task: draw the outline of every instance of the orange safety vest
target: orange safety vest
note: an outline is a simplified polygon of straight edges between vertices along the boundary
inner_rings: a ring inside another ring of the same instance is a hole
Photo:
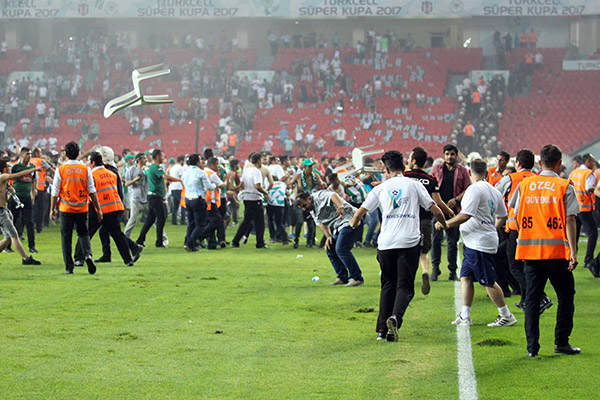
[[[502,175],[501,173],[497,171],[497,167],[490,167],[488,170],[487,178],[487,182],[494,186],[502,179]]]
[[[87,184],[88,172],[88,166],[81,164],[64,164],[58,167],[58,172],[61,179],[61,184],[59,194],[60,201],[59,208],[59,212],[76,213],[84,213],[88,211],[88,198],[89,196]]]
[[[517,218],[519,229],[515,259],[522,260],[569,259],[570,255],[570,250],[566,235],[566,212],[564,202],[564,197],[570,181],[558,177],[534,175],[523,179],[520,185],[520,197]]]
[[[229,147],[235,147],[236,145],[237,135],[235,134],[230,134],[228,139],[228,143]]]
[[[104,167],[93,169],[92,174],[94,181],[101,210],[104,214],[124,210],[124,206],[117,189],[117,175]]]
[[[183,186],[181,194],[180,203],[179,203],[182,208],[186,208],[185,199],[185,186]]]
[[[525,58],[525,63],[528,64],[533,64],[534,60],[534,56],[530,53],[528,53]]]
[[[464,130],[465,136],[470,137],[472,137],[474,134],[474,128],[472,124],[466,124]]]
[[[44,169],[40,169],[42,170],[37,171],[38,177],[37,186],[37,190],[40,191],[45,191],[46,174],[47,174],[46,170]],[[42,166],[42,159],[40,158],[32,158],[31,157],[30,162],[38,168]]]
[[[526,32],[523,32],[520,36],[520,42],[523,44],[528,42],[528,36]]]
[[[509,230],[517,231],[518,229],[516,222],[514,209],[508,206],[508,205],[513,197],[516,190],[523,179],[535,175],[532,171],[528,170],[524,170],[509,174],[511,185],[509,193],[505,197],[505,201],[507,208],[508,212],[508,216],[507,221],[505,228],[506,232],[511,231]]]
[[[579,212],[589,212],[595,210],[595,197],[593,193],[589,193],[586,189],[586,180],[593,172],[588,169],[579,169],[579,168],[572,171],[570,175],[570,179],[573,183],[575,188],[576,197],[579,204]]]
[[[207,210],[211,210],[212,208],[212,201],[214,195],[215,203],[218,209],[221,205],[220,189],[216,189],[215,191],[207,190],[206,193],[206,200]],[[204,170],[207,174],[209,178],[215,172],[208,168]]]
[[[474,91],[472,94],[472,102],[475,104],[479,104],[481,100],[481,95],[479,91]]]
[[[531,32],[529,35],[529,43],[536,43],[537,41],[537,34],[535,32]]]

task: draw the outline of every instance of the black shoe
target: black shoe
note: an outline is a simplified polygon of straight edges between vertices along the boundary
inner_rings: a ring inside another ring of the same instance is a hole
[[[569,344],[565,344],[567,345],[559,346],[555,346],[555,348],[554,352],[556,353],[560,353],[570,355],[580,354],[581,352],[581,348],[575,347]]]
[[[258,246],[255,248],[260,249],[270,249],[268,246],[264,245],[262,246]]]
[[[223,242],[219,242],[221,243],[219,244],[221,248],[226,248],[227,246],[226,242],[225,241],[221,241]]]
[[[448,280],[451,281],[459,281],[459,279],[455,271],[452,271],[449,276]]]
[[[311,244],[307,244],[306,247],[309,248],[313,248],[313,245]]]
[[[248,237],[246,236],[243,241],[243,244],[247,244],[248,240]]]
[[[87,265],[88,271],[88,273],[92,275],[95,274],[96,270],[96,266],[95,266],[94,262],[91,257],[88,257],[85,261]]]
[[[64,272],[66,274],[73,274],[73,268],[66,268]]]
[[[29,249],[29,253],[32,254],[38,253],[37,249],[34,247],[30,247]]]
[[[400,324],[396,316],[393,315],[387,319],[386,323],[388,330],[387,334],[386,335],[386,340],[390,342],[397,342],[398,340],[398,329],[400,326]]]
[[[515,307],[519,309],[524,311],[525,309],[525,303],[522,301],[515,303]]]
[[[41,262],[36,260],[30,255],[30,256],[22,260],[22,264],[25,265],[41,265]]]
[[[380,340],[386,340],[386,336],[387,336],[386,332],[382,331],[379,331],[377,334],[377,338],[378,342]]]
[[[442,273],[441,272],[438,267],[433,266],[431,276],[431,281],[436,281],[438,280],[438,276]]]
[[[546,310],[552,306],[554,304],[548,296],[546,296],[542,298],[540,302],[540,315]]]
[[[138,245],[137,244],[137,248],[132,251],[132,260],[133,262],[137,262],[139,259],[144,248],[142,246]]]
[[[95,260],[94,261],[94,262],[99,263],[110,263],[111,261],[111,257],[108,257],[104,255],[99,258]]]
[[[75,260],[74,262],[74,266],[77,267],[82,267],[84,264],[85,263],[81,260]]]
[[[289,245],[290,241],[289,243],[289,240],[286,240],[282,242],[282,245],[287,246],[285,245]]]
[[[532,358],[536,358],[538,355],[538,353],[536,352],[529,352],[528,354],[527,352],[527,357]]]
[[[600,264],[599,266],[595,259],[590,262],[588,268],[591,273],[595,278],[599,278],[600,276]]]
[[[240,247],[239,243],[233,243],[232,241],[231,246],[233,248],[238,248]]]
[[[156,248],[166,248],[168,247],[163,244],[159,244],[161,245],[155,245]]]
[[[127,263],[126,264],[127,267],[132,267],[134,266],[134,262],[133,260]]]
[[[4,252],[11,253],[15,252],[14,251],[11,247],[6,247],[8,248],[4,249]]]
[[[207,247],[207,246],[204,241],[204,240],[200,241],[198,244],[201,248],[206,249]],[[239,245],[238,246],[239,248]]]
[[[294,249],[298,249],[299,245],[298,242],[294,242],[293,247]]]

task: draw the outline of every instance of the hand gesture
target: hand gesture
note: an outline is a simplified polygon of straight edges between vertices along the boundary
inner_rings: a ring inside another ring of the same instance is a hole
[[[327,238],[324,246],[326,250],[329,250],[331,245],[332,245],[332,238],[331,236]]]

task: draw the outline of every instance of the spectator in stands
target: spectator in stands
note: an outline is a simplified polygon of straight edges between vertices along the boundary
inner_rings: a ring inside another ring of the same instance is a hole
[[[531,28],[530,31],[528,39],[529,39],[529,47],[534,48],[538,47],[537,46],[537,35],[533,28]]]
[[[343,126],[341,124],[338,129],[335,132],[335,146],[345,146],[346,137],[347,133]]]
[[[267,136],[267,137],[264,142],[262,147],[262,151],[268,153],[272,152],[274,143],[273,142],[271,138],[271,136]]]
[[[280,130],[280,143],[283,145],[285,142],[287,138],[288,134],[288,130],[284,127]]]
[[[401,105],[403,108],[407,108],[410,106],[411,98],[410,93],[409,95],[408,91],[404,91],[401,95]]]
[[[0,45],[0,59],[6,59],[8,47],[6,40],[2,40],[1,44]]]
[[[416,106],[420,108],[422,108],[425,106],[426,98],[422,91],[420,89],[416,96]]]
[[[100,130],[100,126],[96,118],[95,117],[91,126],[91,139],[94,140],[98,140],[99,138]]]
[[[312,147],[314,143],[315,136],[312,129],[311,129],[305,137],[305,146],[304,153],[309,153],[312,149]]]
[[[271,50],[271,54],[272,56],[276,56],[278,51],[278,38],[272,30],[269,30],[267,34],[270,45]]]
[[[151,135],[152,131],[153,122],[149,115],[147,115],[143,118],[142,123],[142,138],[146,135]]]
[[[523,48],[527,47],[529,38],[527,33],[525,29],[524,28],[522,32],[520,35],[520,47]]]

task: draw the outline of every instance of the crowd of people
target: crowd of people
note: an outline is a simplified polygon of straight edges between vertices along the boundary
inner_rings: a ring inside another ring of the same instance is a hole
[[[516,294],[522,297],[514,306],[525,311],[528,356],[538,356],[539,316],[554,304],[543,290],[549,278],[559,298],[555,352],[575,355],[581,350],[568,344],[573,325],[574,269],[578,264],[576,250],[580,228],[589,236],[584,264],[595,277],[600,277],[600,255],[594,256],[599,216],[595,204],[600,192],[597,161],[590,153],[576,158],[568,180],[559,148],[550,144],[541,149],[539,166],[531,149],[521,149],[514,158],[502,150],[489,165],[474,152],[465,158],[453,144],[444,146],[442,157],[434,161],[422,147],[413,148],[406,162],[401,151],[387,151],[380,159],[364,158],[365,171],[356,171],[345,157],[314,159],[310,157],[278,156],[262,152],[253,153],[244,161],[216,157],[212,149],[167,160],[160,148],[137,153],[124,149],[120,156],[109,147],[98,147],[82,153],[75,142],[70,142],[58,153],[43,154],[39,148],[20,147],[17,157],[0,159],[3,185],[0,194],[0,222],[5,238],[0,244],[0,249],[19,252],[24,264],[41,264],[26,252],[21,242],[26,229],[30,254],[37,253],[34,237],[59,216],[65,273],[70,274],[85,264],[90,274],[96,273],[98,263],[112,262],[110,238],[114,241],[124,264],[132,268],[147,244],[145,238],[154,225],[156,232],[155,248],[164,248],[170,244],[164,228],[170,211],[172,225],[187,224],[186,235],[182,247],[188,253],[239,247],[254,235],[256,248],[266,252],[273,243],[299,248],[304,227],[306,246],[324,248],[337,278],[330,285],[360,286],[364,284],[361,268],[352,252],[354,247],[376,247],[381,271],[381,294],[379,315],[376,326],[378,339],[397,341],[405,312],[415,294],[414,282],[421,265],[421,292],[426,295],[442,274],[441,246],[446,232],[449,281],[461,280],[463,308],[452,324],[470,326],[475,281],[484,288],[500,314],[489,327],[506,327],[518,323],[504,299]],[[102,243],[102,255],[94,260],[90,241],[97,231]],[[460,236],[464,245],[462,267],[458,268],[458,245]],[[230,243],[226,238],[227,226],[238,225]],[[142,215],[143,225],[135,241],[131,236]],[[73,229],[78,237],[74,255],[72,248]],[[244,212],[242,221],[237,215],[242,203]],[[323,233],[317,241],[316,227]]]

